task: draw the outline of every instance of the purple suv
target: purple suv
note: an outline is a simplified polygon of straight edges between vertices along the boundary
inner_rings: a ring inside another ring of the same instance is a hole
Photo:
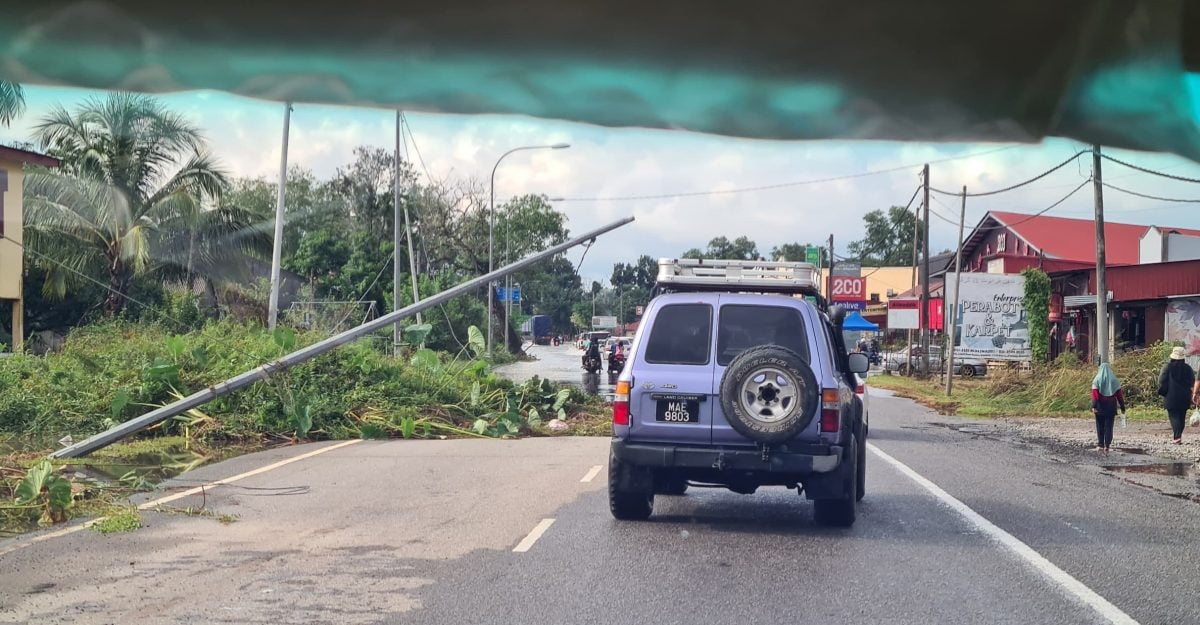
[[[689,482],[720,486],[748,495],[760,486],[779,485],[795,488],[814,502],[816,520],[823,525],[850,526],[856,518],[857,502],[864,496],[867,419],[861,400],[855,395],[856,375],[869,367],[864,354],[847,354],[840,330],[841,312],[835,309],[832,319],[805,300],[780,295],[694,292],[660,295],[649,303],[632,347],[632,356],[617,381],[609,471],[610,510],[617,519],[645,519],[651,514],[655,495],[684,495]]]

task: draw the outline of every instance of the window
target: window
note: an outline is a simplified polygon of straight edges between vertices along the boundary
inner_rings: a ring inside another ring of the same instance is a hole
[[[1002,232],[997,235],[997,253],[1005,252],[1007,248],[1006,244],[1007,240],[1006,233]]]
[[[809,358],[808,343],[803,318],[799,310],[790,307],[772,306],[729,305],[721,307],[718,329],[718,365],[727,366],[738,354],[747,349],[764,345],[775,345],[789,349],[800,355],[807,362]]]
[[[653,322],[653,327],[647,342],[645,359],[647,363],[664,364],[701,365],[708,364],[711,339],[712,307],[707,304],[677,304],[664,306],[658,313]]]

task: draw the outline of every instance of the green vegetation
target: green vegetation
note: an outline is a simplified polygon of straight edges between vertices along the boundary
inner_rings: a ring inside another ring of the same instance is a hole
[[[46,459],[29,468],[23,479],[18,481],[14,491],[16,507],[25,509],[38,514],[38,525],[48,525],[66,520],[66,510],[71,506],[73,500],[71,483],[59,476],[51,463]]]
[[[1048,319],[1051,284],[1049,276],[1044,272],[1035,268],[1027,268],[1020,273],[1024,278],[1024,293],[1023,304],[1027,314],[1030,343],[1032,354],[1032,362],[1040,364],[1047,361],[1049,349],[1049,323]]]
[[[174,434],[199,443],[278,436],[293,438],[345,438],[363,436],[424,436],[443,434],[498,436],[536,431],[544,417],[569,418],[601,410],[599,404],[575,390],[566,391],[540,380],[517,386],[494,375],[489,364],[470,355],[482,353],[482,335],[472,327],[467,348],[457,359],[426,349],[411,351],[404,358],[392,359],[365,342],[355,343],[276,375],[265,381],[168,421],[154,429],[153,435]],[[0,361],[0,431],[49,441],[67,433],[78,439],[269,361],[322,337],[319,333],[268,332],[231,321],[214,322],[187,334],[172,334],[157,324],[136,324],[115,320],[75,329],[59,352],[42,357],[17,355]]]
[[[124,533],[134,531],[142,527],[142,519],[136,507],[125,507],[110,515],[103,517],[91,525],[92,530],[102,534]]]
[[[915,399],[944,413],[979,417],[1026,416],[1090,417],[1090,390],[1095,368],[1080,362],[1071,355],[1065,355],[1049,365],[1025,372],[1013,371],[991,372],[983,379],[956,381],[954,396],[946,397],[942,384],[938,379],[922,380],[907,377],[878,375],[869,377],[868,385],[894,390],[901,395]],[[1170,344],[1160,343],[1146,349],[1117,356],[1112,363],[1124,391],[1130,416],[1134,418],[1161,418],[1160,398],[1157,394],[1158,376],[1171,348]]]

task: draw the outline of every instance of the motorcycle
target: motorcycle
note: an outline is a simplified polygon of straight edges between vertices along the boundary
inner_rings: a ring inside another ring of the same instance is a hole
[[[625,364],[626,358],[624,354],[613,354],[609,357],[607,370],[609,374],[618,374],[623,368]]]

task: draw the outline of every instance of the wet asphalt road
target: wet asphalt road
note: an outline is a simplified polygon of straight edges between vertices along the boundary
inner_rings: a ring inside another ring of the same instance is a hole
[[[650,522],[616,522],[609,517],[605,492],[606,439],[563,438],[510,441],[381,441],[301,446],[242,457],[187,474],[187,486],[256,469],[262,472],[170,502],[175,513],[145,512],[146,529],[107,537],[84,531],[42,540],[0,543],[0,622],[123,623],[729,623],[1101,623],[1114,622],[1078,598],[873,451],[868,460],[868,494],[855,527],[844,531],[815,526],[810,503],[779,487],[747,496],[694,488],[684,497],[659,497]],[[1003,440],[956,428],[970,422],[934,414],[909,401],[874,392],[871,443],[1006,532],[1139,624],[1200,624],[1200,505],[1120,481],[1086,454]],[[178,508],[203,505],[210,511],[239,515],[233,524],[179,513]],[[554,519],[535,542],[527,536],[546,519]]]
[[[559,346],[527,345],[526,352],[534,360],[516,362],[498,368],[499,374],[516,381],[523,381],[535,375],[557,382],[577,385],[590,394],[611,398],[616,380],[616,374],[608,374],[606,370],[596,374],[589,374],[583,370],[581,358],[584,352],[576,348],[573,343]],[[607,368],[607,358],[604,362]]]

